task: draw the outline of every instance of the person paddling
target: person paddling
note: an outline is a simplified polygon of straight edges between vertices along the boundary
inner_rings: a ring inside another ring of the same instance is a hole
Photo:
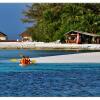
[[[21,64],[25,65],[26,63],[26,57],[24,55],[20,61],[20,65]]]
[[[23,57],[20,61],[20,64],[26,65],[31,63],[29,56],[25,57],[24,55]]]
[[[18,65],[23,66],[27,66],[27,65],[36,63],[36,61],[34,60],[31,61],[28,55],[26,58],[24,55],[20,61],[20,64]]]
[[[31,64],[31,62],[29,56],[28,56],[24,59],[26,59],[26,64]]]

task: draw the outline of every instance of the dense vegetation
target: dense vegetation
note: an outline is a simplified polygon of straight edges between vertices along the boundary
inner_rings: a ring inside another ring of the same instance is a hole
[[[100,4],[71,4],[65,3],[61,4],[55,3],[51,3],[53,4],[33,4],[30,6],[27,7],[29,8],[25,11],[23,13],[25,17],[21,20],[25,23],[32,23],[32,26],[27,28],[27,31],[32,34],[33,38],[33,40],[40,41],[54,41],[60,39],[62,39],[63,41],[64,35],[65,33],[72,30],[75,30],[89,32],[95,34],[100,34]]]

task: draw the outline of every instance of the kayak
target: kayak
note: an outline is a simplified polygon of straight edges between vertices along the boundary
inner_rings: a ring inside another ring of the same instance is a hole
[[[19,66],[27,66],[32,64],[32,62],[29,63],[31,64],[19,64]]]
[[[29,65],[37,63],[36,62],[36,60],[33,60],[29,63],[31,64],[20,64],[18,65],[24,67]]]

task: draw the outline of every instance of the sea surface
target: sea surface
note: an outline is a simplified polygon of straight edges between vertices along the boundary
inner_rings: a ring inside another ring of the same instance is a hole
[[[0,50],[0,96],[4,96],[23,97],[21,96],[28,97],[26,96],[31,97],[55,97],[57,96],[62,97],[71,96],[75,97],[92,96],[100,96],[100,63],[85,63],[87,64],[81,63],[63,63],[59,64],[55,62],[56,63],[51,64],[49,63],[45,64],[41,63],[30,65],[27,67],[20,67],[18,62],[11,62],[11,60],[9,59],[15,58],[17,59],[24,55],[32,57],[50,56],[57,55],[68,54],[84,52],[90,52],[88,51],[53,51],[47,50],[49,51],[41,50]]]

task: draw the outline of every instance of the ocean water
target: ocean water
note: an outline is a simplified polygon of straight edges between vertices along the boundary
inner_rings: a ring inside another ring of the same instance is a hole
[[[77,53],[74,51],[75,52],[61,51],[38,51],[20,50],[1,50],[0,53],[0,96],[16,96],[20,97],[24,96],[25,97],[29,96],[34,97],[55,97],[57,96],[62,97],[71,96],[75,97],[84,96],[100,96],[100,63],[85,63],[87,64],[81,63],[69,63],[62,64],[64,63],[58,64],[55,62],[54,64],[46,63],[48,64],[44,64],[42,63],[30,65],[27,67],[20,67],[18,62],[12,62],[8,59],[15,58],[20,58],[20,55],[17,54],[23,53],[24,55],[28,55],[31,57],[35,57],[53,55],[68,54],[73,53]],[[81,52],[76,52],[79,53]]]

